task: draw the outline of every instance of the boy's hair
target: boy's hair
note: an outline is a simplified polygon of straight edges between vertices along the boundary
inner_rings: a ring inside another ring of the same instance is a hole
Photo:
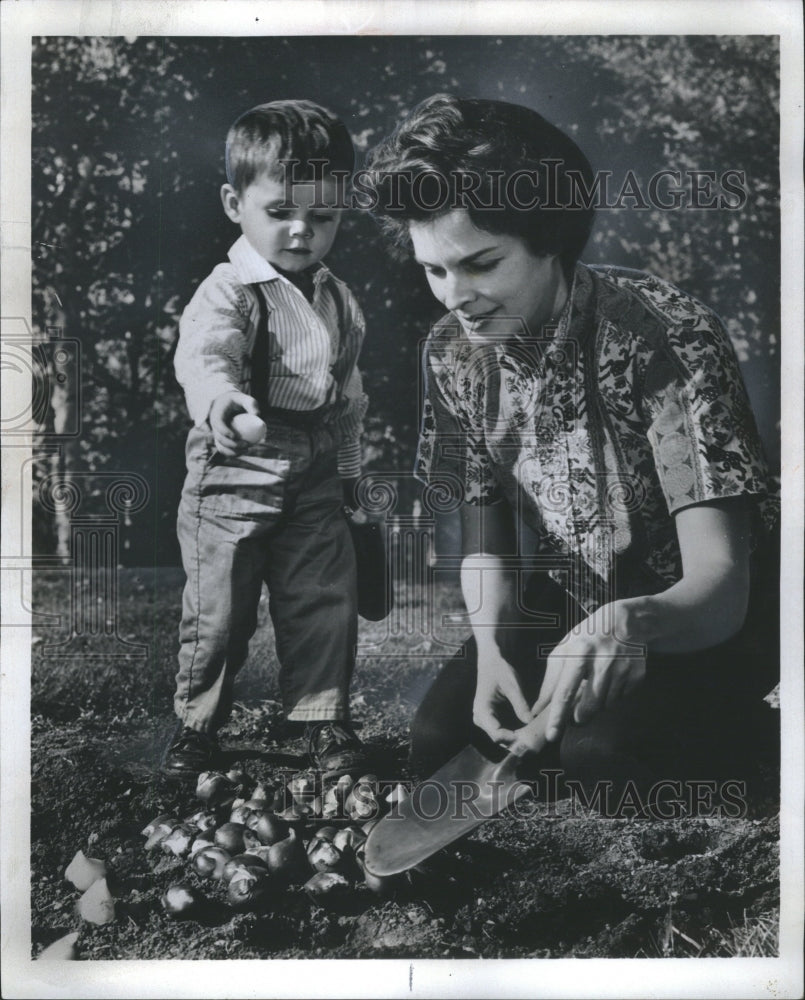
[[[230,128],[227,136],[225,159],[227,180],[239,194],[260,175],[266,172],[273,180],[285,180],[286,176],[296,181],[308,181],[337,170],[352,173],[354,166],[354,150],[348,130],[341,120],[321,106],[306,100],[280,100],[256,106],[240,116]],[[292,169],[282,161],[296,161]],[[318,169],[312,161],[319,161]]]
[[[537,255],[558,254],[567,274],[572,270],[588,238],[595,213],[591,204],[576,204],[580,180],[590,192],[593,182],[593,170],[581,150],[570,138],[532,109],[506,102],[461,98],[441,93],[422,101],[396,129],[370,152],[361,185],[375,203],[371,210],[397,251],[411,250],[407,224],[434,218],[456,207],[466,207],[475,226],[486,231],[517,236]],[[506,182],[522,171],[540,176],[540,187],[521,187],[528,196],[528,203],[518,201],[518,187]],[[567,171],[576,172],[572,182]]]

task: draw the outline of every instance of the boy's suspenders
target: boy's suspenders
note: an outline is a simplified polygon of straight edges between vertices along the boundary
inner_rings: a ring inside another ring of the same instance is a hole
[[[270,370],[270,342],[268,324],[268,307],[261,286],[257,283],[254,288],[258,303],[259,311],[259,319],[251,359],[251,395],[257,400],[261,414],[266,414],[269,408],[268,401],[268,386]]]
[[[257,400],[261,414],[266,415],[276,408],[270,406],[268,398],[268,386],[270,374],[270,354],[269,311],[261,285],[257,283],[253,285],[259,308],[259,317],[251,359],[251,395]],[[310,416],[318,414],[321,409],[337,401],[340,396],[338,370],[340,357],[337,357],[332,369],[333,380],[325,404],[313,411],[298,411],[300,423],[307,423]],[[331,287],[336,309],[340,345],[347,334],[346,323],[346,303],[337,285],[333,284]],[[285,410],[284,415],[298,412]]]
[[[333,379],[328,402],[333,403],[337,401],[342,397],[342,393],[339,389],[342,374],[340,370],[342,361],[346,353],[348,331],[346,319],[346,296],[342,295],[340,287],[334,282],[331,287],[335,303],[338,329],[339,333],[339,348],[331,370]],[[347,382],[344,377],[343,382],[344,389]]]

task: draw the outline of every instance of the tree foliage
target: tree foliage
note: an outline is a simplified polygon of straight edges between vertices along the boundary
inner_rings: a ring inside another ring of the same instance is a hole
[[[770,37],[309,37],[283,38],[140,38],[52,37],[37,39],[33,53],[33,240],[34,317],[42,331],[51,322],[53,297],[60,303],[66,335],[82,340],[83,429],[73,461],[86,471],[138,471],[152,484],[151,502],[132,527],[130,545],[139,558],[176,559],[173,524],[183,471],[182,447],[189,420],[171,367],[179,314],[197,284],[224,255],[237,233],[220,211],[224,135],[232,119],[252,104],[281,97],[307,97],[325,104],[345,119],[360,156],[420,100],[439,90],[529,104],[576,137],[598,170],[612,170],[615,189],[630,169],[644,186],[661,169],[745,172],[747,201],[735,210],[641,208],[626,197],[619,208],[601,209],[585,260],[646,268],[676,282],[721,312],[741,358],[769,453],[777,458],[779,297],[777,48]],[[367,467],[408,473],[415,445],[418,414],[418,346],[438,308],[415,266],[389,260],[371,218],[354,212],[346,220],[328,264],[353,287],[367,314],[369,335],[362,362],[372,400],[366,445]]]

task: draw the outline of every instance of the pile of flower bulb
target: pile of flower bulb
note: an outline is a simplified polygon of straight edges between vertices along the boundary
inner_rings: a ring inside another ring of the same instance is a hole
[[[225,886],[227,903],[236,911],[258,910],[286,888],[299,885],[315,902],[325,906],[361,883],[382,897],[394,892],[399,877],[378,878],[364,868],[364,847],[368,832],[390,806],[408,795],[401,784],[381,796],[376,777],[370,774],[355,780],[345,775],[322,790],[314,773],[300,772],[274,790],[256,783],[243,771],[233,770],[225,774],[211,771],[200,774],[195,792],[203,807],[185,818],[167,814],[156,817],[142,830],[146,851],[160,851],[186,860],[197,876]],[[185,881],[170,886],[160,900],[165,912],[176,918],[193,918],[205,901],[204,895]]]

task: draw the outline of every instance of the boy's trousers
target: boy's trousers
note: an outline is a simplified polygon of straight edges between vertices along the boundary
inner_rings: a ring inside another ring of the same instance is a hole
[[[267,441],[232,459],[215,453],[211,432],[194,428],[189,434],[186,452],[188,469],[179,510],[177,529],[187,581],[184,589],[175,711],[186,726],[212,734],[227,720],[232,704],[234,678],[246,659],[249,641],[256,628],[258,605],[264,581],[267,585],[279,664],[279,685],[286,717],[295,721],[348,719],[348,693],[357,642],[357,604],[354,548],[344,515],[341,485],[337,472],[335,443],[325,427],[304,429],[269,419]]]

